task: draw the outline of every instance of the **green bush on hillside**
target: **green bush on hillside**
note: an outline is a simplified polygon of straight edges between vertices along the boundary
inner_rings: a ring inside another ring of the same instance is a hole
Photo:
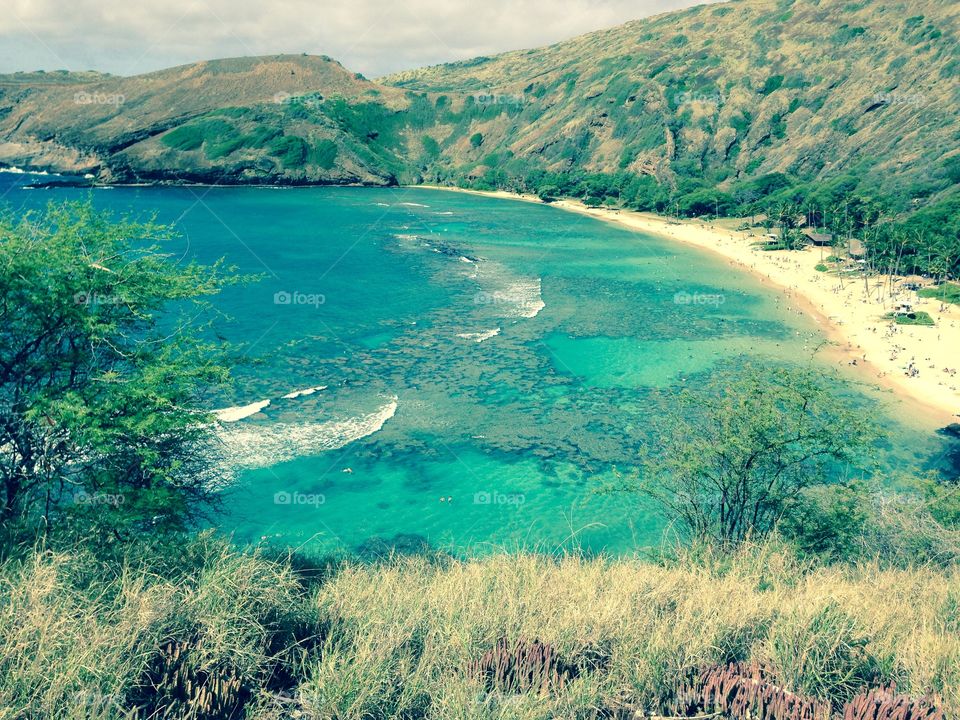
[[[230,123],[225,120],[217,119],[199,121],[179,127],[169,132],[162,137],[162,142],[169,147],[182,151],[197,150],[206,142],[216,142],[222,139],[236,137],[236,128]]]
[[[303,166],[307,157],[309,148],[306,142],[300,137],[283,135],[274,139],[268,144],[267,148],[270,154],[280,160],[284,168],[289,169],[295,169]]]
[[[169,132],[162,137],[162,142],[169,147],[183,151],[195,150],[201,147],[204,141],[204,137],[200,127],[188,125],[186,126],[181,126]]]
[[[335,167],[338,154],[338,149],[337,145],[334,141],[327,139],[322,139],[311,145],[308,152],[306,160],[308,164],[315,165],[323,169],[330,169]]]

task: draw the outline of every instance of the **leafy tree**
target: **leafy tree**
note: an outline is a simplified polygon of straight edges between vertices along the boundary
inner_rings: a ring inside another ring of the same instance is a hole
[[[960,184],[960,155],[955,155],[944,161],[944,167],[947,177],[952,184]]]
[[[210,423],[197,409],[201,393],[228,379],[223,345],[203,339],[204,331],[189,320],[207,306],[201,301],[236,279],[219,263],[211,267],[173,262],[158,246],[172,236],[169,228],[151,222],[113,221],[87,204],[69,204],[19,218],[0,217],[0,448],[0,521],[10,534],[26,523],[48,529],[77,516],[116,537],[149,525],[152,531],[178,528],[202,512],[211,497],[202,449],[209,443]],[[183,308],[183,313],[170,312],[171,305]]]
[[[639,480],[629,481],[625,488],[638,491],[656,500],[691,539],[733,544],[771,532],[782,519],[802,507],[802,494],[807,488],[827,483],[832,465],[854,463],[877,434],[870,420],[824,389],[824,377],[807,370],[780,368],[765,370],[748,366],[741,370],[721,372],[702,389],[684,392],[678,398],[666,398],[657,450],[650,449],[642,456]]]
[[[712,215],[718,217],[727,214],[732,208],[734,204],[733,199],[727,194],[714,189],[699,189],[684,196],[679,199],[680,212],[685,215],[694,216]]]
[[[440,154],[440,150],[439,143],[432,137],[424,134],[421,139],[424,154],[428,160],[436,159]]]
[[[791,202],[781,202],[771,206],[768,212],[768,217],[778,229],[780,245],[784,248],[791,249],[800,249],[805,242],[798,228],[799,220],[801,214],[799,208]]]

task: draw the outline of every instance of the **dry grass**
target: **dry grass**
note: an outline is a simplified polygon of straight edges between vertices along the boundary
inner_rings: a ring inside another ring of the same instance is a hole
[[[536,557],[497,557],[438,568],[416,560],[381,568],[350,567],[319,591],[317,600],[326,618],[342,629],[339,644],[331,650],[341,664],[382,674],[386,665],[403,674],[408,696],[414,688],[444,708],[443,717],[492,717],[472,679],[459,671],[502,637],[539,638],[569,658],[601,649],[610,657],[604,671],[579,677],[549,702],[535,703],[523,715],[513,703],[504,717],[572,717],[577,712],[620,705],[651,710],[690,667],[711,663],[753,659],[776,666],[785,686],[840,703],[876,676],[895,681],[901,690],[920,694],[929,686],[940,692],[949,708],[960,709],[960,613],[960,573],[926,569],[884,571],[876,567],[811,569],[798,564],[789,553],[767,547],[737,557],[665,567],[642,563],[589,561],[571,558],[556,563]],[[335,705],[322,700],[322,678],[312,677],[303,688],[313,710],[323,716],[337,716]],[[394,698],[393,711],[403,711],[402,698]]]
[[[150,685],[164,649],[173,640],[187,648],[178,673],[200,683],[207,677],[240,677],[242,690],[213,702],[207,696],[203,707],[225,707],[236,701],[237,717],[260,718],[591,718],[655,710],[692,667],[735,660],[754,660],[773,667],[782,686],[840,704],[868,682],[895,681],[901,692],[917,695],[932,687],[950,714],[960,710],[960,570],[806,566],[777,545],[754,548],[733,557],[702,555],[667,564],[509,555],[439,564],[416,558],[377,566],[346,565],[322,581],[305,581],[286,564],[237,553],[208,539],[182,556],[190,569],[181,577],[132,563],[113,571],[84,554],[35,553],[20,562],[9,561],[0,572],[0,718],[121,718],[141,704],[140,718],[175,705]],[[546,693],[493,691],[471,670],[501,639],[549,642],[559,661],[579,669]],[[169,717],[208,717],[183,700]]]

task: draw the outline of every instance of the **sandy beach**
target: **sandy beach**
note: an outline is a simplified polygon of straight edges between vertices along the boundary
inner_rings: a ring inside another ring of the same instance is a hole
[[[831,250],[811,247],[801,251],[767,251],[753,247],[762,231],[742,232],[717,224],[669,219],[649,213],[588,207],[575,200],[559,200],[551,205],[694,246],[722,255],[731,265],[750,272],[785,295],[796,309],[812,317],[835,345],[826,357],[855,371],[864,380],[896,392],[923,421],[939,427],[956,421],[960,414],[960,307],[918,297],[915,291],[901,289],[895,280],[883,275],[871,276],[866,283],[861,276],[842,277],[814,269]],[[935,326],[898,325],[884,317],[901,301],[911,302],[916,310],[926,311],[936,322]],[[473,191],[444,187],[440,189],[542,203],[536,196],[497,191]]]

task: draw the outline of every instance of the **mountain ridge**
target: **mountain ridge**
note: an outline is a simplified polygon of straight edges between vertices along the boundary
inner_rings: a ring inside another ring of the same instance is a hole
[[[831,183],[889,199],[895,213],[908,213],[955,198],[960,167],[958,22],[960,6],[945,1],[737,0],[666,13],[583,35],[552,45],[406,71],[372,82],[325,56],[283,55],[206,61],[127,78],[112,76],[68,77],[61,83],[0,81],[0,163],[95,174],[99,182],[183,182],[382,185],[427,182],[477,187],[588,193],[601,200],[663,210],[674,204],[685,214],[705,214],[703,200],[764,197],[772,184]]]

